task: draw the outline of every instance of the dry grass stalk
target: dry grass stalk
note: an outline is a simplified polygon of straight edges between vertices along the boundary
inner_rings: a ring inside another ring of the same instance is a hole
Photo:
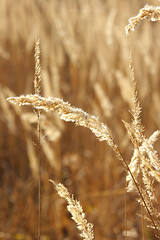
[[[102,123],[100,123],[96,117],[90,115],[82,110],[83,109],[73,107],[68,103],[59,98],[55,98],[51,97],[46,98],[36,95],[27,95],[25,96],[23,95],[19,97],[12,97],[8,98],[8,101],[15,104],[24,105],[32,105],[34,108],[39,109],[46,111],[57,111],[61,118],[65,121],[69,121],[74,122],[78,126],[83,126],[88,128],[97,136],[100,141],[107,141],[107,142],[111,147],[115,149],[117,147],[114,142],[110,130],[107,126]]]
[[[142,20],[146,19],[152,21],[159,21],[160,19],[160,7],[158,6],[151,6],[147,4],[147,5],[143,6],[145,7],[141,9],[140,10],[138,15],[129,19],[129,24],[125,27],[126,33],[127,36],[130,32],[130,31],[134,31],[135,29],[139,24]]]
[[[48,111],[54,111],[56,110],[60,116],[64,121],[68,121],[75,122],[75,124],[79,126],[83,126],[88,128],[97,136],[100,141],[106,141],[116,154],[119,159],[123,162],[126,169],[130,175],[133,182],[134,183],[142,201],[148,213],[150,219],[155,229],[157,230],[157,228],[155,224],[149,209],[141,192],[139,186],[132,173],[133,172],[128,165],[126,161],[123,157],[118,147],[115,143],[111,134],[110,130],[107,126],[102,123],[100,123],[96,117],[90,115],[82,110],[83,109],[76,108],[72,106],[68,103],[63,101],[62,99],[50,97],[47,98],[41,97],[38,95],[27,95],[25,96],[23,95],[19,97],[12,97],[8,98],[8,101],[15,104],[24,105],[32,105],[34,108],[43,110]],[[142,127],[138,124],[139,122],[138,118],[139,114],[139,108],[136,104],[136,100],[135,101],[135,118],[132,125],[136,125],[139,130]],[[139,134],[137,131],[136,135],[140,138]],[[136,95],[135,98],[136,99]]]
[[[26,134],[26,138],[25,139],[27,150],[29,162],[33,175],[37,180],[38,176],[38,161],[37,156],[35,153],[35,145],[31,139],[30,135],[31,131],[38,139],[38,134],[37,129],[33,129],[33,125],[37,124],[37,115],[34,114],[36,113],[30,112],[24,112],[22,108],[21,108],[17,105],[13,105],[13,107],[11,111],[10,107],[5,100],[8,96],[14,96],[14,93],[8,88],[3,88],[3,91],[0,92],[0,98],[4,104],[0,104],[1,108],[2,106],[4,110],[3,116],[4,120],[3,121],[7,123],[8,127],[12,130],[15,135],[16,133],[16,127],[15,123],[14,114],[16,114],[19,118]],[[50,145],[50,143],[58,141],[61,135],[61,133],[60,129],[56,127],[53,123],[51,119],[49,119],[46,115],[42,114],[41,115],[41,129],[44,134],[43,137],[41,133],[41,139],[45,137],[46,141],[41,140],[41,147],[47,159],[51,166],[52,168],[57,170],[58,165],[57,164],[56,158],[54,158],[55,154],[54,148]]]
[[[40,85],[42,77],[41,76],[41,72],[40,57],[40,41],[38,37],[35,42],[35,71],[34,86],[35,94],[38,94],[39,96],[40,92]]]
[[[0,120],[2,121],[6,124],[7,124],[8,127],[11,133],[15,134],[16,132],[16,126],[13,112],[11,111],[9,106],[7,102],[6,100],[5,102],[6,97],[11,95],[7,95],[6,92],[6,88],[3,88],[1,84],[0,85],[0,90],[1,88],[0,95],[0,106],[1,110],[3,113],[2,115],[1,113]]]
[[[40,110],[49,111],[57,111],[60,116],[64,121],[68,121],[75,122],[75,124],[79,126],[83,126],[88,128],[97,136],[100,141],[106,141],[109,145],[114,151],[119,159],[123,162],[128,172],[128,177],[129,187],[132,186],[132,188],[137,190],[140,196],[141,203],[146,209],[153,227],[157,231],[158,229],[154,219],[156,217],[154,209],[152,205],[148,200],[148,196],[151,199],[155,199],[154,193],[151,182],[149,172],[158,182],[160,178],[157,170],[158,166],[158,157],[156,151],[151,151],[153,147],[151,145],[157,138],[158,133],[156,133],[152,136],[150,140],[146,139],[143,134],[144,129],[141,124],[140,113],[141,113],[141,109],[139,105],[136,88],[136,84],[134,76],[134,71],[130,60],[130,67],[132,76],[133,94],[133,103],[132,112],[133,120],[131,124],[125,123],[128,133],[135,148],[134,156],[131,160],[129,167],[126,161],[123,157],[118,147],[115,143],[109,128],[104,124],[99,122],[97,118],[88,114],[81,109],[73,107],[68,103],[63,101],[62,99],[50,97],[46,98],[40,96],[40,90],[39,86],[41,78],[40,66],[39,57],[39,42],[36,42],[35,52],[35,56],[36,64],[34,85],[35,89],[35,94],[17,97],[8,98],[8,102],[9,101],[15,104],[24,105],[30,105],[37,109],[38,122],[39,142],[39,148],[40,146],[40,120],[39,118]],[[145,196],[140,189],[137,177],[139,173],[138,170],[139,166],[142,172],[144,185],[147,191]],[[149,157],[150,163],[146,157],[146,152]],[[141,148],[145,149],[145,155],[143,155],[143,151]],[[39,239],[40,237],[40,224],[39,226]],[[39,202],[40,200],[40,190],[39,192]],[[40,163],[39,165],[39,174],[40,172]],[[40,203],[39,205],[39,213],[40,211]],[[61,196],[66,196],[61,193]],[[60,185],[62,189],[63,185]]]
[[[144,198],[148,208],[154,220],[155,218],[159,226],[159,219],[158,221],[159,215],[153,207],[153,203],[157,201],[156,198],[153,187],[153,181],[156,180],[160,183],[160,161],[157,153],[152,146],[157,139],[158,135],[160,135],[160,131],[156,131],[152,134],[150,138],[146,138],[143,133],[145,128],[142,126],[140,117],[141,109],[139,104],[138,99],[136,88],[136,84],[134,76],[134,72],[133,67],[131,61],[130,62],[131,76],[132,80],[133,92],[133,106],[131,112],[133,120],[131,124],[124,122],[126,128],[129,136],[134,146],[134,152],[130,162],[129,167],[138,185],[140,185],[138,176],[141,175],[142,181],[143,183],[142,192],[141,192]],[[126,178],[128,185],[128,191],[137,190],[134,182],[132,177],[129,172]],[[144,206],[144,203],[141,204]]]
[[[37,144],[38,154],[38,158],[39,172],[38,170],[39,175],[38,182],[38,189],[39,187],[38,194],[39,201],[38,204],[38,239],[40,240],[41,236],[41,134],[40,117],[40,111],[39,108],[36,112],[37,118],[37,132],[38,140]],[[40,95],[40,91],[41,75],[40,55],[40,40],[37,36],[37,38],[35,42],[35,71],[34,84],[34,88],[35,94]]]
[[[85,218],[85,213],[84,213],[79,201],[75,200],[72,195],[71,197],[67,189],[64,185],[59,183],[59,184],[51,180],[50,179],[51,184],[52,182],[59,195],[60,196],[65,199],[66,199],[68,204],[67,208],[68,210],[71,214],[73,219],[77,225],[77,227],[81,232],[80,236],[84,239],[87,240],[92,240],[94,237],[93,229],[93,225],[92,223],[88,223],[86,219]]]
[[[104,113],[106,117],[110,117],[112,116],[112,112],[113,108],[112,104],[109,99],[105,92],[100,84],[96,82],[94,85],[94,89],[99,102],[101,107],[102,108]]]
[[[9,51],[10,61],[4,64],[12,67],[12,77],[16,76],[14,87],[10,71],[2,67],[1,80],[4,84],[8,84],[16,92],[22,92],[22,89],[26,89],[27,93],[31,93],[31,83],[32,79],[29,74],[32,72],[31,59],[31,53],[35,36],[35,32],[41,31],[42,43],[44,45],[43,58],[45,63],[43,68],[48,74],[49,87],[47,87],[46,81],[46,76],[43,75],[43,85],[48,89],[48,93],[42,96],[63,96],[66,100],[71,96],[63,90],[67,86],[68,89],[72,89],[72,84],[76,84],[76,80],[75,76],[70,76],[70,82],[66,76],[70,67],[68,59],[72,59],[70,50],[65,50],[65,40],[60,36],[52,16],[57,14],[55,18],[61,20],[64,28],[70,34],[69,37],[77,43],[80,38],[80,48],[84,50],[81,54],[78,62],[80,66],[76,73],[79,77],[78,91],[75,95],[85,96],[87,90],[91,83],[90,72],[90,68],[99,66],[100,70],[96,72],[95,77],[108,96],[112,99],[114,105],[118,99],[120,103],[119,94],[115,94],[115,87],[117,90],[117,83],[115,83],[114,73],[118,70],[125,76],[125,70],[128,63],[128,54],[127,39],[121,33],[120,27],[125,22],[126,12],[133,10],[135,13],[137,8],[136,0],[131,7],[130,1],[123,0],[120,4],[109,0],[105,6],[100,3],[103,1],[94,1],[94,6],[92,1],[79,1],[79,7],[74,11],[68,11],[68,1],[61,1],[57,0],[53,1],[19,1],[18,5],[10,4],[10,0],[0,1],[6,5],[6,12],[2,8],[1,20],[2,38],[2,42],[7,43],[15,43],[11,46],[6,44],[5,51]],[[152,90],[152,97],[159,96],[158,92],[159,80],[158,74],[159,72],[159,56],[157,48],[159,36],[158,25],[149,32],[147,27],[144,31],[141,42],[136,41],[132,47],[138,59],[137,74],[138,80],[141,85],[145,81],[145,91],[147,99],[151,97],[150,93]],[[112,11],[114,8],[116,12],[116,16],[113,27],[110,31],[112,39],[112,45],[108,48],[104,39],[104,27],[106,23],[106,14]],[[156,126],[155,121],[155,117],[157,122],[157,126],[159,126],[159,98],[155,102],[149,101],[147,110],[153,117],[150,119],[152,127]],[[100,116],[97,109],[100,109],[99,102],[94,105],[95,101],[93,96],[89,92],[88,97],[92,105],[87,105],[87,111],[95,113],[96,116]],[[115,119],[121,120],[123,113],[126,111],[127,105],[115,112],[116,116],[113,120],[113,125],[120,131],[120,125],[115,125]],[[109,225],[105,227],[105,234],[113,235],[113,228]],[[52,71],[54,66],[58,73],[59,81],[55,89],[56,78]],[[113,160],[114,166],[114,173],[120,174],[117,162]],[[102,186],[106,189],[106,183],[110,176],[106,173]],[[18,149],[17,154],[23,162],[25,156]],[[123,151],[126,156],[128,156],[130,148],[127,145]],[[82,101],[77,100],[76,104],[83,105],[86,101],[84,96]],[[23,46],[26,46],[25,63],[24,62],[24,54],[21,54]],[[98,219],[105,219],[100,212],[101,208],[97,208],[97,214],[102,217]],[[148,60],[147,68],[143,68],[143,61]],[[112,188],[116,186],[117,180],[112,179]],[[122,214],[122,210],[114,205],[117,212]],[[76,33],[76,39],[72,35],[68,29]],[[10,142],[10,138],[7,140],[3,140],[6,145]],[[102,224],[97,226],[97,230],[101,231]],[[95,148],[91,145],[90,151],[95,152]],[[70,5],[74,5],[76,1],[69,1]],[[124,92],[129,97],[128,91],[125,87]],[[9,123],[10,129],[12,128],[10,124],[12,118],[8,118]],[[136,218],[132,218],[132,223],[135,225]],[[62,140],[61,147],[66,151]],[[120,203],[121,199],[117,197],[117,202]],[[61,159],[56,158],[56,164]],[[97,171],[97,169],[92,166],[92,170]],[[96,189],[96,185],[93,179],[93,185]],[[72,180],[74,183],[75,179],[72,174]],[[9,14],[8,13],[10,5],[12,5]],[[15,105],[11,110],[19,107]],[[86,144],[88,140],[86,137],[84,141]],[[114,225],[114,216],[111,221]],[[44,225],[49,226],[46,220]],[[22,136],[26,130],[21,131]],[[76,153],[80,155],[79,148]],[[90,10],[95,6],[95,11]],[[103,54],[103,59],[98,58]],[[67,130],[69,125],[64,125]],[[129,10],[121,14],[125,9]],[[73,12],[76,16],[74,20],[73,16]],[[62,19],[63,14],[67,16]],[[97,44],[95,49],[95,38]],[[103,86],[105,81],[107,87]],[[156,39],[153,45],[153,38]],[[95,161],[97,154],[94,154]],[[108,165],[108,158],[105,164]],[[147,47],[143,47],[146,42]],[[59,124],[64,124],[60,120]],[[119,136],[123,139],[123,134]],[[72,141],[67,143],[72,145]],[[98,144],[99,148],[101,148],[101,144]],[[154,110],[157,105],[157,111]],[[20,108],[22,111],[26,108]],[[3,111],[0,116],[3,117]],[[148,119],[144,118],[147,123]],[[130,205],[128,210],[131,211]],[[53,8],[53,4],[57,6]],[[94,12],[98,12],[95,16]],[[156,115],[152,115],[153,111]],[[33,127],[30,126],[32,132]],[[17,221],[11,220],[13,223]],[[53,208],[52,203],[50,208]],[[154,31],[156,27],[156,34]],[[8,97],[14,95],[10,94]],[[52,226],[56,228],[56,225]]]

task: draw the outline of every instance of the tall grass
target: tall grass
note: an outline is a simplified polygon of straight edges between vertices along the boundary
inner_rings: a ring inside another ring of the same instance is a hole
[[[75,122],[77,126],[83,126],[88,128],[97,136],[100,141],[106,141],[113,150],[118,158],[123,162],[127,172],[128,172],[127,180],[128,182],[128,192],[135,190],[139,193],[139,200],[142,205],[145,209],[147,213],[147,218],[151,223],[151,227],[155,230],[157,238],[159,236],[158,232],[160,228],[159,218],[159,214],[153,205],[153,201],[157,202],[154,192],[153,185],[153,181],[154,179],[160,182],[160,161],[157,152],[154,150],[153,145],[157,138],[160,133],[160,131],[155,131],[149,139],[146,138],[143,133],[144,132],[144,128],[141,124],[140,114],[141,110],[138,99],[136,87],[136,82],[134,76],[134,70],[130,61],[131,77],[133,89],[133,106],[131,111],[133,119],[131,124],[124,122],[130,138],[134,146],[134,151],[133,156],[129,165],[122,155],[120,150],[118,146],[115,142],[112,136],[110,129],[104,124],[99,122],[95,117],[88,114],[81,109],[76,108],[65,102],[61,99],[57,98],[44,98],[39,95],[39,90],[37,92],[35,91],[35,95],[31,95],[16,97],[11,97],[6,100],[12,103],[20,105],[30,105],[37,109],[38,109],[38,118],[37,122],[39,131],[40,131],[40,123],[39,110],[52,111],[57,111],[60,116],[64,121],[68,121]],[[60,196],[65,197],[70,204],[75,205],[75,203],[71,203],[71,199],[65,189],[63,185],[59,185],[55,184],[57,190]],[[81,236],[85,239],[92,239],[91,235],[91,229],[85,226],[86,230],[83,228]],[[37,59],[35,76],[39,69],[39,57]],[[78,206],[74,206],[77,210],[76,217],[78,214],[81,220],[80,213],[81,211],[78,210]],[[39,83],[38,84],[34,82],[36,86],[35,90],[39,89]],[[76,223],[81,225],[82,220],[78,221],[76,220]],[[140,184],[138,177],[141,173],[141,182]],[[39,205],[40,203],[40,191],[39,193]],[[39,181],[39,192],[40,190],[40,179]],[[76,219],[73,214],[74,221]],[[40,71],[38,75],[41,76]],[[39,217],[40,215],[40,209],[39,211]],[[39,176],[41,175],[39,171]]]
[[[0,125],[2,137],[0,141],[1,151],[1,161],[0,166],[3,171],[1,178],[3,187],[1,187],[2,197],[0,201],[2,220],[0,227],[1,236],[9,236],[12,240],[17,233],[26,238],[35,238],[35,229],[37,229],[38,164],[37,151],[35,144],[37,142],[36,117],[29,106],[23,108],[16,105],[11,106],[3,100],[8,97],[33,92],[33,54],[35,34],[38,33],[41,39],[42,59],[42,82],[41,95],[45,97],[40,100],[47,100],[49,96],[62,98],[77,107],[84,109],[81,113],[78,109],[78,114],[85,117],[84,123],[80,118],[80,123],[89,124],[87,112],[100,118],[97,123],[104,121],[112,133],[112,137],[120,148],[122,154],[128,165],[132,152],[132,147],[122,121],[130,122],[130,115],[127,109],[133,109],[132,91],[132,85],[129,80],[128,67],[129,51],[131,47],[133,54],[133,62],[142,110],[141,116],[145,129],[145,136],[142,130],[140,144],[136,145],[138,136],[133,134],[133,129],[136,125],[134,118],[131,124],[125,124],[128,131],[135,150],[131,165],[137,160],[137,151],[142,152],[143,159],[141,167],[147,159],[150,151],[154,153],[151,145],[157,137],[158,132],[149,138],[152,132],[159,128],[159,91],[158,40],[159,36],[158,25],[148,22],[141,25],[133,34],[126,38],[124,29],[129,17],[138,13],[140,6],[134,2],[124,1],[94,1],[89,2],[57,1],[31,1],[23,2],[19,1],[16,5],[6,1],[0,2],[2,11],[1,19],[4,24],[1,25],[1,45],[3,50],[0,58],[2,71],[1,78],[1,119]],[[125,234],[124,208],[125,188],[125,170],[114,154],[104,142],[99,143],[94,136],[86,129],[76,128],[70,123],[63,123],[56,114],[49,112],[47,114],[41,113],[41,149],[42,153],[41,180],[41,237],[76,239],[78,235],[74,225],[65,211],[65,206],[48,183],[48,179],[53,179],[64,184],[80,201],[87,215],[87,219],[95,225],[95,239],[122,239]],[[132,193],[127,194],[127,235],[138,239],[142,236],[140,218],[133,213],[140,213],[140,209],[134,198],[139,197],[135,191],[132,179],[128,175],[127,179]],[[132,171],[136,181],[149,179],[145,169],[137,175],[138,168]],[[153,179],[158,177],[158,170],[147,161],[147,171],[152,173]],[[149,193],[152,182],[148,181],[144,186]],[[160,196],[156,181],[153,186],[156,191],[155,195]],[[144,229],[146,237],[149,240],[150,230]],[[77,112],[66,113],[68,117],[73,117]],[[30,100],[38,96],[29,95]],[[93,117],[90,119],[94,122],[98,120]],[[60,105],[63,102],[56,100]],[[103,129],[104,125],[98,124]],[[147,202],[147,206],[152,207]],[[6,216],[10,216],[9,221]],[[151,158],[155,160],[152,154]],[[125,14],[121,14],[125,10]]]

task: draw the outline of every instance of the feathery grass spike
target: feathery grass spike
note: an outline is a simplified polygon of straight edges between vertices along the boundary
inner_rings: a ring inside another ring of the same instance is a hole
[[[41,71],[40,58],[40,41],[38,37],[35,42],[35,71],[34,86],[35,94],[39,95],[40,93],[40,87],[41,77],[42,79],[41,75]]]
[[[56,111],[64,121],[69,121],[74,122],[78,126],[83,126],[88,128],[98,137],[100,141],[107,141],[107,142],[112,148],[116,148],[109,128],[104,124],[99,122],[97,118],[88,114],[81,109],[80,108],[76,108],[72,106],[68,103],[63,101],[62,99],[50,97],[47,98],[41,97],[38,95],[27,95],[25,96],[23,95],[19,97],[12,97],[8,98],[8,101],[15,104],[24,105],[32,105],[34,108],[39,109],[46,111]]]
[[[132,116],[132,120],[131,124],[124,122],[126,128],[129,136],[134,146],[134,150],[133,155],[129,164],[129,168],[133,176],[133,178],[129,171],[126,179],[128,186],[128,191],[138,190],[135,184],[135,180],[138,186],[142,185],[141,190],[141,196],[140,202],[143,206],[147,207],[151,222],[152,226],[157,230],[158,230],[157,226],[159,226],[158,218],[159,214],[156,213],[153,203],[156,203],[157,201],[154,191],[153,185],[153,181],[156,180],[160,183],[160,161],[157,152],[153,149],[153,144],[157,139],[157,138],[160,133],[160,131],[155,131],[150,138],[146,138],[144,134],[144,127],[142,126],[140,117],[141,109],[139,105],[137,92],[136,89],[136,82],[134,76],[134,70],[132,64],[132,60],[130,57],[130,63],[131,77],[133,97],[133,103],[131,111]],[[142,196],[145,199],[146,206],[142,203]],[[142,184],[139,181],[139,176],[141,176]]]
[[[130,32],[130,31],[134,31],[137,26],[139,25],[142,20],[147,19],[151,21],[159,21],[160,19],[160,7],[158,6],[151,6],[147,4],[147,5],[143,6],[145,7],[141,9],[140,10],[137,16],[133,17],[129,19],[129,24],[125,27],[126,33],[127,36]]]
[[[77,225],[77,227],[81,232],[80,236],[85,240],[92,240],[94,237],[93,229],[93,225],[92,223],[88,223],[86,219],[85,218],[85,213],[84,213],[79,201],[75,200],[72,195],[71,197],[67,189],[63,184],[57,183],[51,180],[49,180],[55,187],[60,197],[61,197],[67,200],[68,205],[67,208],[68,210],[71,214],[73,219]]]

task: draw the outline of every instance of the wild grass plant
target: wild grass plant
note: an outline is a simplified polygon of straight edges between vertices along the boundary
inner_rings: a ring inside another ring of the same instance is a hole
[[[151,36],[146,38],[150,24],[146,24],[141,43],[143,48],[137,46],[134,48],[134,36],[136,32],[128,39],[122,36],[117,26],[117,21],[122,24],[127,22],[119,16],[118,10],[119,5],[117,1],[117,6],[110,2],[105,6],[103,2],[94,1],[94,4],[81,2],[79,7],[70,0],[70,9],[62,2],[59,11],[55,11],[59,5],[56,1],[52,3],[48,0],[48,7],[42,2],[33,1],[31,10],[38,17],[41,12],[41,18],[47,15],[45,32],[40,34],[42,45],[42,83],[41,91],[33,95],[29,95],[27,90],[32,88],[32,80],[25,81],[28,85],[22,90],[22,81],[18,87],[11,84],[9,90],[6,83],[2,80],[2,86],[1,99],[11,96],[19,95],[24,91],[27,95],[9,99],[28,106],[23,108],[16,105],[10,106],[7,102],[1,108],[3,112],[3,121],[7,127],[9,139],[9,156],[2,150],[2,157],[11,158],[10,166],[15,166],[17,171],[15,175],[9,174],[16,183],[13,187],[12,194],[9,198],[11,212],[19,213],[9,221],[10,226],[19,226],[18,232],[24,233],[26,238],[35,237],[35,229],[37,229],[38,195],[37,180],[39,175],[37,149],[38,142],[41,136],[41,190],[41,236],[42,240],[50,231],[50,238],[57,238],[62,239],[68,237],[76,239],[78,235],[74,228],[74,224],[70,220],[70,216],[65,215],[63,202],[57,198],[47,179],[56,179],[56,181],[61,182],[74,193],[76,199],[80,199],[82,205],[87,213],[87,219],[94,224],[94,231],[95,239],[121,239],[126,235],[130,238],[139,239],[142,234],[148,239],[150,231],[145,229],[141,230],[141,221],[137,214],[142,214],[142,219],[147,218],[155,229],[155,236],[159,227],[156,197],[159,194],[155,179],[159,182],[159,166],[158,156],[152,145],[157,139],[159,132],[155,130],[159,127],[158,82],[158,54],[152,46]],[[131,63],[132,83],[131,85],[126,71],[128,63],[127,44],[128,40],[132,46],[136,77],[134,78]],[[102,142],[97,144],[95,137],[91,135],[87,129],[73,127],[69,123],[65,124],[61,122],[58,116],[51,112],[56,110],[64,121],[73,121],[78,125],[88,127]],[[124,168],[105,144],[106,140],[125,165],[127,173],[128,191],[133,191],[125,195],[125,175]],[[36,130],[37,116],[31,111],[29,104],[41,111],[40,120],[41,132]],[[49,30],[55,34],[50,49],[50,54],[45,47],[49,42],[47,32],[48,26],[55,26]],[[137,79],[139,93],[142,104],[142,114],[138,101],[134,79]],[[20,153],[15,165],[16,150],[15,145],[16,141],[19,148],[23,149],[23,161]],[[32,40],[35,36],[35,30],[26,46],[26,53],[31,53]],[[125,119],[125,125],[132,143],[133,147],[129,143],[128,137],[121,121]],[[13,10],[10,16],[14,22],[14,15],[19,14],[12,5]],[[144,210],[140,210],[134,198],[138,198]],[[25,2],[21,7],[21,13],[30,6]],[[22,189],[22,179],[25,179],[26,187],[25,194]],[[1,233],[4,237],[9,225],[5,225]],[[13,238],[15,230],[11,229],[8,237]],[[21,37],[22,47],[25,42],[25,32]],[[96,49],[93,40],[93,36],[98,38]],[[128,110],[131,109],[132,119],[130,124]],[[145,136],[141,121],[141,116],[145,126]],[[18,38],[15,34],[13,38],[16,44]],[[79,224],[79,229],[83,231],[83,224]],[[105,17],[107,12],[110,12],[107,21]],[[124,201],[126,201],[126,214],[124,210]],[[14,61],[21,63],[18,59],[18,54]],[[101,35],[105,27],[105,37]],[[153,50],[150,56],[147,49]],[[122,223],[125,214],[127,221]],[[38,82],[34,81],[36,91]],[[122,2],[122,8],[128,3]],[[23,60],[24,69],[28,69]],[[133,157],[131,157],[132,147],[134,151]],[[71,19],[67,18],[69,10]],[[92,115],[100,116],[99,120]],[[5,199],[5,192],[2,193],[3,199]],[[6,184],[10,181],[6,176]],[[38,76],[38,66],[35,68]],[[19,142],[17,132],[21,137]],[[82,213],[82,219],[87,224]],[[109,222],[107,216],[112,216]],[[37,27],[38,20],[34,19]],[[152,27],[154,33],[159,34]],[[108,125],[100,123],[106,121]],[[53,25],[47,24],[50,20]],[[81,108],[72,107],[72,104]],[[26,24],[22,14],[23,23]],[[31,177],[27,180],[29,172]],[[3,207],[5,201],[1,200]],[[151,136],[151,131],[156,132]],[[8,189],[7,184],[3,189]],[[46,115],[43,109],[48,111]],[[22,195],[26,199],[25,204]],[[21,26],[16,29],[22,30]],[[68,191],[60,185],[63,190]],[[89,21],[85,21],[89,16]],[[56,46],[55,51],[52,46]],[[57,96],[58,98],[47,96]],[[27,160],[29,158],[29,168]],[[130,170],[128,173],[127,165]],[[12,59],[12,51],[10,55]]]
[[[153,147],[154,142],[156,141],[160,131],[155,131],[148,140],[143,133],[145,128],[141,125],[140,112],[141,114],[141,109],[139,105],[137,93],[133,67],[131,61],[130,64],[131,76],[132,80],[133,94],[132,98],[133,100],[133,107],[131,111],[133,119],[131,124],[124,122],[126,128],[129,136],[134,146],[134,151],[133,156],[129,165],[121,153],[118,146],[113,139],[110,129],[105,125],[101,123],[94,117],[85,112],[81,109],[73,107],[69,104],[61,99],[49,97],[50,98],[44,98],[40,96],[39,91],[39,85],[35,79],[34,83],[36,87],[35,88],[35,95],[31,95],[16,97],[11,97],[6,100],[12,103],[20,105],[32,105],[35,109],[47,111],[57,111],[60,116],[62,120],[67,121],[75,122],[76,126],[83,126],[88,128],[98,137],[99,141],[106,141],[116,154],[117,157],[123,162],[127,172],[128,191],[136,190],[139,195],[139,201],[145,209],[147,213],[146,217],[151,223],[151,227],[155,230],[157,238],[159,235],[159,214],[153,205],[153,201],[157,202],[152,184],[154,179],[160,182],[160,161],[156,152]],[[78,217],[75,217],[73,212],[72,214],[74,219],[78,225],[82,232],[81,236],[85,239],[93,239],[93,234],[91,228],[87,226],[87,221],[86,224],[86,230],[79,226],[85,225],[80,223],[76,218],[80,217],[82,209],[81,211],[77,213]],[[60,196],[66,198],[69,204],[71,204],[71,199],[67,190],[62,184],[58,185],[53,182]],[[39,58],[37,58],[36,70],[35,73],[39,72],[38,75],[41,76],[39,69]],[[140,173],[142,180],[140,181],[138,177]],[[74,207],[78,210],[78,205]],[[38,122],[40,120],[38,114]],[[75,205],[74,201],[72,204]],[[38,127],[38,128],[40,132],[40,128]],[[144,215],[141,217],[144,218]]]

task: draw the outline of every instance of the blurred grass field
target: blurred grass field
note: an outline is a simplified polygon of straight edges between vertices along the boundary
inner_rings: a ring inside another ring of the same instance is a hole
[[[36,36],[40,36],[41,44],[41,55],[42,81],[41,94],[46,97],[50,96],[59,97],[97,117],[110,127],[120,147],[124,157],[129,161],[132,154],[132,146],[125,130],[122,120],[129,121],[131,116],[128,110],[132,104],[130,79],[128,66],[130,53],[132,51],[133,61],[138,88],[139,99],[141,104],[143,125],[147,136],[160,127],[160,40],[159,22],[144,22],[137,29],[126,38],[125,29],[129,18],[135,15],[146,3],[145,1],[131,0],[93,0],[89,1],[77,0],[26,0],[0,0],[0,124],[0,239],[24,239],[28,240],[37,239],[38,205],[38,172],[36,120],[35,112],[29,107],[23,107],[11,106],[5,99],[10,96],[33,93],[34,65],[34,44]],[[99,142],[89,130],[62,122],[55,113],[47,113],[41,112],[42,139],[41,160],[42,158],[41,195],[42,213],[41,218],[42,240],[60,239],[79,239],[78,232],[66,209],[66,203],[58,197],[48,179],[53,179],[64,184],[77,199],[79,199],[87,215],[87,219],[94,224],[95,239],[115,240],[124,239],[125,224],[124,219],[125,187],[125,172],[122,165],[106,144]],[[129,239],[141,239],[141,223],[139,215],[140,209],[135,199],[136,194],[130,192],[127,196],[127,215]],[[145,229],[146,239],[155,239],[149,229]],[[158,4],[158,1],[150,1],[150,4]],[[160,153],[158,140],[156,144],[157,149]],[[156,192],[158,188],[155,184]]]

